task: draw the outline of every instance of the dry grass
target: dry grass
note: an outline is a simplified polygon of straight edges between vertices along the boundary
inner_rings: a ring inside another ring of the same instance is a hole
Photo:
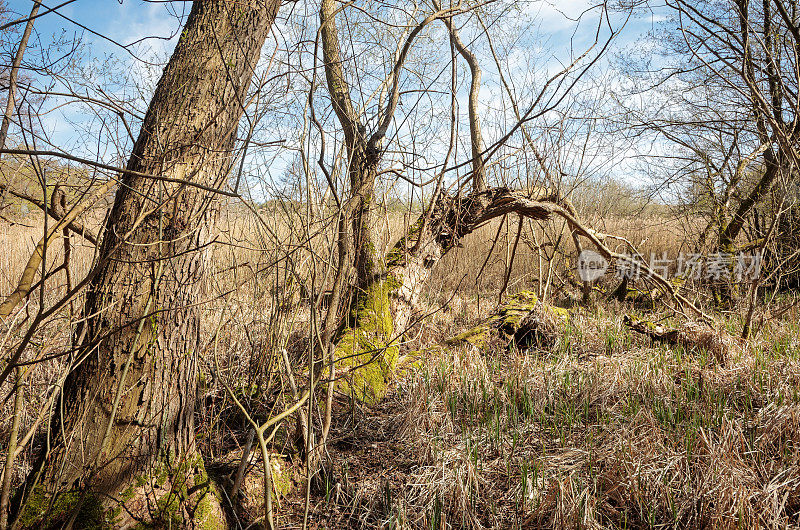
[[[331,463],[312,494],[312,522],[321,528],[800,528],[800,312],[797,308],[768,323],[752,344],[738,350],[721,365],[709,353],[659,345],[624,328],[621,316],[632,307],[611,303],[577,311],[551,348],[525,353],[493,344],[481,351],[471,346],[441,349],[441,340],[473,325],[496,307],[498,292],[513,261],[508,291],[545,288],[554,299],[574,291],[574,249],[560,222],[538,227],[526,223],[515,256],[511,252],[518,224],[514,218],[508,226],[498,220],[475,232],[438,264],[425,297],[434,314],[415,329],[407,349],[423,351],[385,402],[370,410],[343,400],[338,404],[328,455]],[[247,426],[217,381],[223,377],[257,417],[265,417],[286,401],[274,352],[286,347],[301,359],[309,309],[301,304],[285,312],[285,302],[297,298],[298,284],[288,278],[305,276],[311,263],[301,254],[287,267],[280,254],[306,237],[297,215],[278,210],[260,210],[260,220],[246,211],[225,210],[221,215],[218,243],[214,248],[208,303],[202,314],[209,333],[219,330],[218,341],[204,353],[199,442],[209,466],[219,477],[232,472]],[[627,238],[644,254],[665,252],[674,257],[682,248],[683,224],[651,215],[593,220],[595,228]],[[23,226],[0,223],[0,293],[9,293],[41,232],[41,220],[28,219]],[[29,382],[23,429],[31,427],[63,367],[58,360],[38,366]],[[56,353],[69,344],[75,320],[63,311],[41,327],[26,358]],[[301,484],[277,508],[280,523],[295,526],[302,516],[303,493]],[[386,246],[396,239],[413,216],[393,213],[380,223]],[[91,267],[93,250],[75,240],[71,271],[77,279]],[[291,424],[278,435],[273,450],[296,460]],[[322,230],[310,242],[323,255],[332,244],[332,233]],[[59,275],[45,294],[46,307],[64,291],[64,281]],[[34,443],[20,460],[15,481],[24,474],[37,447]],[[735,334],[742,326],[738,312],[718,321]],[[0,436],[7,436],[10,400],[5,401]],[[20,315],[19,327],[39,307],[37,298]],[[51,271],[63,255],[57,247],[47,260]],[[539,260],[536,245],[555,258],[551,264]],[[0,346],[8,349],[18,337],[11,333]],[[301,479],[302,464],[294,460],[292,471]]]
[[[385,456],[387,448],[403,448],[400,474],[392,471],[393,460],[350,486],[350,499],[359,499],[358,520],[342,516],[334,525],[393,528],[791,528],[800,526],[800,347],[796,314],[771,331],[770,339],[750,345],[721,367],[709,353],[662,347],[629,333],[614,314],[602,308],[577,315],[554,349],[526,355],[513,351],[460,348],[429,355],[399,386],[384,414],[376,440],[361,440],[362,445],[378,444],[377,453]],[[351,469],[371,458],[368,451],[340,447],[333,452],[335,475],[341,480],[343,461]]]

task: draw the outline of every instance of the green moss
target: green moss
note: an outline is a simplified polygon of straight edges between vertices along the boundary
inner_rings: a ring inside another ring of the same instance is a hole
[[[405,252],[407,241],[407,237],[404,237],[387,253],[386,258],[387,267],[393,267],[402,265],[404,262]]]
[[[396,374],[403,374],[411,370],[419,370],[425,367],[426,363],[425,359],[433,355],[440,355],[444,352],[443,348],[437,345],[435,345],[422,350],[410,351],[399,357],[396,368]]]
[[[210,530],[227,528],[227,524],[221,511],[214,503],[220,499],[219,493],[209,478],[200,455],[196,454],[176,462],[174,455],[166,456],[156,463],[150,473],[136,478],[134,484],[121,494],[121,502],[114,511],[115,518],[121,514],[122,504],[131,500],[143,488],[147,488],[150,495],[158,495],[159,490],[163,494],[155,500],[156,511],[152,515],[152,520],[138,524],[135,528],[141,529],[164,528],[176,528],[185,526],[185,514],[190,514],[195,527]]]
[[[554,315],[559,317],[566,322],[570,317],[570,312],[565,308],[549,305],[544,307]]]
[[[152,523],[147,526],[154,527],[160,527],[165,526],[169,528],[179,527],[183,518],[180,513],[181,501],[180,496],[178,492],[171,492],[161,497],[155,502],[158,509],[157,514]]]
[[[208,476],[201,456],[197,454],[176,462],[174,455],[166,456],[154,465],[150,473],[136,477],[132,481],[130,486],[117,496],[118,501],[112,508],[104,507],[98,496],[78,491],[71,491],[57,495],[54,499],[46,493],[42,486],[37,486],[32,492],[21,513],[18,529],[61,528],[71,519],[78,509],[73,528],[78,529],[101,529],[114,528],[122,512],[124,504],[132,500],[145,489],[151,493],[166,490],[155,502],[157,509],[151,522],[139,524],[136,528],[175,528],[185,526],[184,516],[186,512],[192,515],[196,526],[207,530],[228,528],[222,512],[213,502],[219,499],[219,494]]]
[[[397,280],[390,275],[384,280],[377,281],[368,286],[363,293],[356,298],[352,311],[352,320],[357,328],[364,331],[387,335],[393,331],[393,326],[389,302],[389,293],[398,287]]]
[[[643,328],[656,334],[664,330],[651,321],[644,319],[638,317],[630,314],[624,316],[623,321],[629,326],[638,326]]]
[[[533,310],[539,300],[535,293],[528,291],[523,291],[511,296],[498,313],[498,327],[505,332],[510,334],[514,332],[524,317]]]
[[[363,266],[368,273],[375,271],[376,267],[375,259],[376,253],[376,249],[374,244],[370,241],[363,242],[364,248],[362,251],[364,255],[366,261],[364,262]]]
[[[203,530],[222,530],[228,527],[224,515],[220,509],[212,503],[212,498],[218,500],[220,497],[218,490],[213,484],[209,483],[208,491],[199,499],[195,511],[195,520],[198,524],[199,528]]]
[[[116,522],[118,518],[122,513],[122,509],[124,504],[132,500],[135,496],[138,488],[140,488],[146,484],[146,480],[141,476],[134,478],[134,482],[119,495],[120,502],[108,513],[108,518],[112,523]]]
[[[273,486],[279,497],[285,497],[292,491],[293,485],[292,474],[287,466],[281,464],[282,460],[281,458],[274,458],[270,457],[270,463],[272,467],[272,474]]]
[[[73,526],[76,529],[99,529],[112,528],[107,519],[105,511],[99,498],[89,493],[80,492],[75,490],[59,494],[54,499],[46,493],[42,486],[38,485],[33,490],[24,506],[18,522],[17,528],[25,529],[58,528],[66,524],[78,510]]]
[[[352,397],[368,404],[375,404],[385,396],[389,381],[393,376],[399,356],[399,346],[392,336],[394,330],[389,301],[389,293],[398,286],[396,279],[390,275],[384,280],[374,282],[358,297],[352,310],[351,320],[354,326],[343,331],[337,343],[336,353],[337,367],[348,372],[348,378],[343,384],[349,391]]]
[[[445,344],[452,345],[464,342],[467,342],[481,348],[489,338],[491,328],[490,323],[485,323],[445,340]]]
[[[405,264],[406,253],[419,236],[424,220],[425,214],[423,213],[409,228],[405,236],[398,241],[386,255],[386,265],[390,268],[400,266]]]
[[[493,330],[497,329],[509,336],[514,334],[519,327],[522,321],[536,306],[539,300],[535,293],[528,291],[522,291],[509,297],[508,301],[501,307],[499,311],[478,326],[464,332],[446,340],[446,344],[451,345],[466,342],[478,347],[482,347],[490,337]],[[546,304],[542,304],[542,308],[566,323],[571,315],[567,309]]]
[[[173,465],[166,463],[162,465],[155,482],[161,481],[164,474],[171,480],[170,493],[158,499],[159,514],[154,522],[155,526],[164,525],[174,528],[177,523],[182,525],[183,513],[183,507],[190,513],[195,524],[198,528],[210,530],[226,528],[227,524],[221,511],[215,507],[220,497],[219,493],[206,472],[202,458],[198,453]]]
[[[179,463],[176,469],[170,473],[173,482],[171,495],[162,497],[159,501],[159,506],[166,519],[171,522],[182,523],[182,509],[184,506],[191,515],[197,528],[211,530],[227,528],[227,524],[221,511],[218,507],[220,496],[218,491],[207,474],[202,457],[198,453]]]
[[[535,293],[528,291],[522,291],[510,297],[497,313],[479,325],[445,341],[449,345],[465,342],[472,344],[478,347],[482,347],[490,337],[493,329],[499,329],[510,336],[518,328],[521,321],[536,305],[538,298]]]

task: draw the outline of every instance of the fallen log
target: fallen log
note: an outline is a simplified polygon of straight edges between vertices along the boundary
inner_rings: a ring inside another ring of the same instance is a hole
[[[625,315],[622,322],[631,329],[658,341],[682,347],[688,351],[705,351],[711,354],[720,364],[724,365],[731,350],[736,344],[735,339],[721,330],[716,330],[706,323],[691,321],[685,322],[679,326],[671,328],[629,315]]]
[[[554,346],[561,328],[570,319],[568,310],[542,303],[534,292],[523,291],[509,297],[508,301],[500,307],[496,313],[477,326],[446,340],[445,344],[452,345],[467,343],[480,347],[485,346],[491,337],[496,336],[508,344],[513,343],[520,350],[533,348],[549,349]]]

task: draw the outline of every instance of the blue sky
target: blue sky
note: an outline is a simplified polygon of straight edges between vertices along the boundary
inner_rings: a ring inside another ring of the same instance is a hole
[[[161,69],[138,60],[134,57],[157,63],[166,61],[180,31],[181,24],[191,6],[190,2],[146,2],[142,0],[77,0],[57,10],[71,21],[51,12],[37,19],[31,46],[36,47],[37,38],[45,45],[61,34],[67,37],[78,35],[85,44],[88,55],[99,60],[114,58],[113,62],[122,65],[146,86],[155,84]],[[581,31],[576,31],[574,19],[594,3],[586,0],[568,0],[557,2],[532,2],[524,8],[540,22],[544,46],[561,54],[560,61],[568,58],[570,48],[581,51],[592,36],[596,18],[582,24]],[[82,119],[76,107],[47,116],[48,132],[55,140],[73,151],[82,149],[74,143],[74,126]],[[645,13],[630,21],[612,49],[612,53],[622,50],[664,17],[657,10],[649,14]],[[28,15],[32,5],[32,0],[7,0],[8,8],[19,15]],[[61,4],[65,0],[45,0],[41,11]],[[481,94],[490,98],[491,89],[487,87]],[[127,51],[108,39],[123,45],[130,45]],[[282,171],[280,164],[275,169],[276,175]],[[621,25],[621,18],[616,18],[614,25]],[[123,159],[112,163],[124,163]],[[608,68],[606,63],[599,68]]]
[[[126,53],[117,46],[84,30],[78,24],[112,39],[122,44],[130,44],[148,35],[152,35],[163,38],[173,35],[179,26],[177,15],[187,12],[191,5],[187,2],[146,2],[139,0],[77,0],[57,10],[74,23],[52,12],[37,19],[34,28],[45,41],[52,36],[63,32],[82,34],[86,42],[91,43],[94,53]],[[9,9],[17,13],[28,15],[33,4],[32,0],[7,0]],[[143,44],[161,52],[170,47],[160,39],[148,39]],[[44,7],[55,7],[65,0],[46,0],[39,12],[45,12]]]
[[[176,2],[132,0],[77,0],[58,9],[59,13],[103,35],[107,35],[121,43],[128,44],[148,34],[163,37],[173,34],[179,25],[177,15],[188,13],[190,2]],[[573,18],[594,3],[584,0],[563,0],[531,4],[530,10],[542,19],[544,27],[553,33],[555,43],[561,42],[566,45],[572,31],[572,24],[567,17]],[[80,27],[54,14],[49,14],[36,20],[36,28],[44,37],[64,30],[72,32],[84,32]],[[629,41],[636,35],[647,29],[653,22],[663,19],[656,8],[650,16],[642,16],[629,26],[622,40]],[[19,14],[29,14],[33,0],[6,0],[10,10]],[[118,48],[87,33],[86,38],[104,50]],[[47,0],[42,6],[54,7],[64,2],[64,0]],[[158,44],[156,39],[151,39],[148,44],[162,50],[164,44]]]

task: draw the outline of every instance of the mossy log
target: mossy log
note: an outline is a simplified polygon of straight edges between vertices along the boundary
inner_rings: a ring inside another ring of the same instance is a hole
[[[523,318],[513,335],[513,342],[517,349],[522,351],[531,349],[550,350],[555,346],[564,324],[569,318],[565,309],[539,303]]]
[[[494,333],[506,339],[513,339],[516,345],[527,348],[537,343],[540,347],[545,347],[552,342],[557,334],[560,326],[569,319],[569,311],[563,308],[541,303],[535,293],[528,291],[523,291],[509,297],[508,301],[492,316],[479,325],[444,341],[449,345],[453,345],[466,342],[479,347],[483,347]]]

